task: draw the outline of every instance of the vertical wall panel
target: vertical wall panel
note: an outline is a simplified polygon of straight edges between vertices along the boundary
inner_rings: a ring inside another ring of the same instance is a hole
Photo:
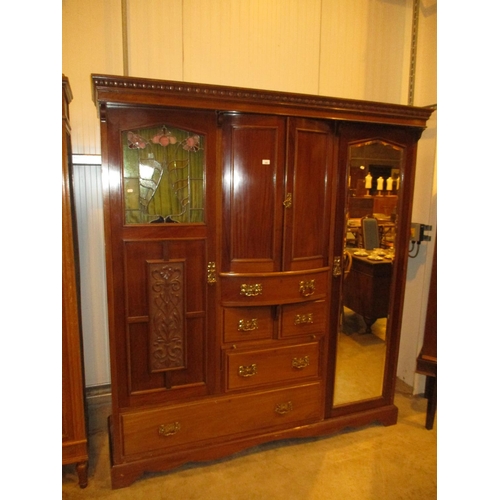
[[[373,1],[368,1],[367,32],[367,54],[364,98],[370,100],[406,104],[408,73],[402,73],[404,59],[410,57],[410,46],[406,46],[402,43],[405,39],[405,32],[411,32],[411,22],[412,0],[395,0],[391,1],[383,0]],[[405,99],[401,101],[403,94]]]
[[[319,93],[325,95],[405,104],[407,95],[408,63],[410,52],[410,39],[407,34],[411,29],[411,0],[356,0],[342,1],[324,0],[321,21],[321,64]]]
[[[101,165],[74,165],[74,176],[75,202],[79,243],[82,321],[86,386],[110,384],[107,304],[106,295],[106,275],[104,249],[103,203],[102,196]]]
[[[128,0],[128,38],[129,76],[145,77],[158,79],[183,80],[183,0]]]
[[[184,76],[185,80],[229,85],[307,93],[317,93],[318,88],[321,0],[278,0],[271,2],[267,0],[184,0],[184,35],[185,45]]]
[[[328,95],[338,97],[363,99],[364,91],[367,54],[367,34],[365,28],[367,20],[366,0],[351,0],[347,2],[343,1],[338,2],[330,1],[324,1],[321,22],[321,52],[319,86],[319,94]]]
[[[423,393],[425,377],[414,372],[414,361],[418,355],[422,346],[425,326],[427,304],[431,275],[433,252],[437,230],[437,161],[436,154],[437,132],[437,110],[428,122],[418,146],[417,173],[415,181],[414,199],[412,221],[431,225],[434,229],[427,233],[433,238],[431,242],[422,244],[418,257],[409,259],[406,286],[405,299],[397,376],[414,387],[414,393]],[[437,18],[437,2],[433,0],[421,0],[419,11],[417,56],[415,78],[415,105],[423,106],[437,104],[436,74],[437,70],[436,52]],[[416,304],[421,304],[421,308],[417,308]]]
[[[421,0],[420,5],[419,14],[418,35],[416,69],[415,88],[415,106],[425,106],[437,103],[437,86],[429,83],[437,81],[437,53],[436,49],[437,43],[437,0]]]
[[[122,74],[121,13],[121,0],[63,0],[62,5],[63,28],[62,33],[62,72],[68,77],[74,98],[70,105],[70,113],[72,132],[72,148],[74,154],[100,154],[99,122],[95,105],[92,100],[90,73],[101,73]]]

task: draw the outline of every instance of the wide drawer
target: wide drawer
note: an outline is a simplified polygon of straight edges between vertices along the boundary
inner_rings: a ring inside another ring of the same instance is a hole
[[[218,398],[190,404],[159,409],[122,414],[124,450],[126,456],[197,443],[201,446],[204,441],[232,435],[283,427],[316,421],[322,418],[320,387],[318,383],[280,390]]]
[[[266,273],[260,274],[220,274],[222,304],[226,306],[257,305],[263,305],[280,304],[300,302],[306,300],[317,300],[326,296],[328,283],[328,268],[323,268],[318,270],[303,272]]]
[[[320,300],[318,301],[312,301],[296,304],[286,305],[282,306],[282,320],[281,337],[285,338],[303,335],[314,334],[320,335],[325,333],[326,325],[326,300]]]
[[[249,307],[223,308],[224,326],[224,342],[238,342],[248,340],[258,340],[271,339],[273,335],[274,322],[272,305],[262,307]]]
[[[288,381],[293,381],[310,377],[317,377],[319,373],[319,342],[312,342],[296,345],[271,348],[240,351],[236,350],[226,350],[226,386],[227,390],[246,388],[252,388],[263,385]]]

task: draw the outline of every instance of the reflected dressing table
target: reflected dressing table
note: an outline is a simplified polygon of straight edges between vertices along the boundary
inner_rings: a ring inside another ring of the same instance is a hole
[[[351,269],[344,281],[344,305],[358,314],[362,316],[367,326],[366,333],[371,333],[371,328],[373,324],[377,319],[387,317],[389,309],[389,299],[392,275],[393,264],[391,260],[382,257],[381,260],[371,260],[368,255],[364,256],[355,255],[362,249],[345,249],[351,253],[352,259],[352,264]],[[368,250],[366,253],[371,254]]]

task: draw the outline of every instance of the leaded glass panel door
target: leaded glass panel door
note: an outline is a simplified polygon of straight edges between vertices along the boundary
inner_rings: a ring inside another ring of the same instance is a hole
[[[215,391],[217,352],[207,333],[215,328],[215,287],[211,282],[214,274],[209,272],[216,259],[215,218],[216,165],[215,158],[216,136],[216,115],[212,112],[183,111],[162,109],[108,107],[106,132],[108,168],[104,173],[105,181],[106,238],[108,259],[112,264],[108,273],[108,282],[112,331],[110,335],[115,362],[114,370],[119,382],[118,404],[120,408],[140,406],[146,397],[150,404],[158,404],[211,394]]]
[[[125,217],[126,224],[143,223],[203,223],[205,219],[205,198],[204,194],[205,180],[205,136],[182,128],[162,124],[157,126],[123,130],[121,140],[123,155],[123,162]]]

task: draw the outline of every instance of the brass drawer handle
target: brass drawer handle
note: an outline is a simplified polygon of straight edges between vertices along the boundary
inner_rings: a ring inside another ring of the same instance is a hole
[[[240,288],[240,293],[241,295],[250,296],[254,296],[261,295],[263,289],[262,284],[256,284],[252,285],[246,284],[242,284]]]
[[[249,377],[253,376],[257,374],[257,368],[256,364],[251,364],[253,365],[245,366],[239,366],[238,373],[239,376],[244,377]]]
[[[238,325],[238,331],[245,332],[253,331],[258,329],[257,319],[255,318],[249,319],[251,320],[240,319]]]
[[[293,410],[293,406],[291,401],[287,401],[289,402],[281,403],[277,404],[275,408],[275,412],[281,415],[285,415]]]
[[[302,315],[298,314],[295,316],[294,325],[308,324],[312,324],[313,322],[313,313],[309,313]]]
[[[312,280],[300,281],[299,288],[301,294],[305,297],[313,295],[315,291],[315,281],[314,279]]]
[[[293,358],[292,363],[292,367],[298,369],[303,369],[310,365],[310,363],[309,356],[305,356],[301,358]]]
[[[175,434],[179,431],[181,427],[179,422],[173,422],[175,423],[168,424],[164,424],[160,425],[158,431],[160,436],[164,436],[165,437],[170,436]]]

